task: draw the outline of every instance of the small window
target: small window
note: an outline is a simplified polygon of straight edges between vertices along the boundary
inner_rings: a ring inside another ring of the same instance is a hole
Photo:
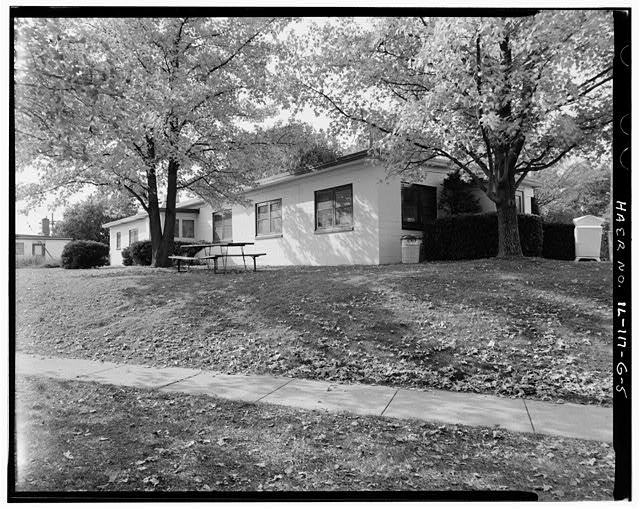
[[[179,237],[180,237],[180,222],[178,218],[175,219],[174,230],[174,238]]]
[[[131,245],[133,243],[138,241],[138,230],[136,229],[130,229],[128,233],[129,233],[129,245]]]
[[[119,250],[121,249],[121,232],[116,232],[116,249]]]
[[[32,255],[35,256],[39,256],[43,257],[45,253],[45,245],[41,243],[35,243],[33,244],[32,245]]]
[[[195,221],[190,219],[186,219],[182,220],[182,237],[185,238],[194,238],[195,236]]]
[[[321,231],[337,231],[341,230],[352,229],[353,225],[353,207],[352,184],[348,185],[319,191],[315,191],[315,216],[316,222],[315,229]]]
[[[413,184],[402,183],[401,190],[401,201],[402,229],[409,230],[422,230],[427,220],[437,218],[437,189],[436,187]]]
[[[24,249],[25,245],[24,242],[16,242],[16,250],[15,254],[17,255],[24,256]]]
[[[255,205],[256,217],[256,237],[282,234],[282,208],[281,199],[280,199],[259,203]]]
[[[232,214],[230,209],[225,210],[213,213],[213,242],[225,242],[232,241]]]
[[[524,213],[524,195],[523,191],[516,191],[515,195],[515,199],[516,207],[518,213]]]

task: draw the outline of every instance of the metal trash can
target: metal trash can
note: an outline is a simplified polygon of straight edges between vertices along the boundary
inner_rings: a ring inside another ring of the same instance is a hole
[[[602,237],[602,226],[604,219],[589,215],[573,219],[575,227],[574,229],[575,247],[575,261],[584,260],[594,260],[600,262],[600,258]]]
[[[402,264],[416,263],[420,263],[420,256],[422,241],[422,239],[411,235],[406,235],[401,238],[402,246]]]

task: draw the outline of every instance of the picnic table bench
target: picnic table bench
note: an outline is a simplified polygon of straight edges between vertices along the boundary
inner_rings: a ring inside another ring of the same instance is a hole
[[[213,260],[214,264],[214,273],[218,272],[218,259],[223,258],[223,270],[226,274],[227,260],[230,257],[242,257],[245,270],[247,270],[246,262],[246,258],[249,257],[253,259],[254,272],[257,271],[256,260],[258,257],[267,255],[264,253],[244,253],[244,246],[254,244],[250,242],[218,242],[209,244],[194,244],[181,246],[184,248],[197,248],[206,250],[204,256],[199,257],[174,255],[169,258],[177,261],[178,272],[181,272],[180,268],[182,262],[189,262],[190,267],[194,261],[201,260]],[[241,253],[229,253],[229,247],[240,247]],[[211,247],[220,247],[220,254],[211,254]],[[208,261],[206,266],[209,268]]]

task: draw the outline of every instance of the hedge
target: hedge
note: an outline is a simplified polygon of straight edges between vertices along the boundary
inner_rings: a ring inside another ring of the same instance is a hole
[[[471,259],[495,257],[498,252],[498,226],[496,213],[484,213],[482,214],[466,214],[441,218],[428,223],[425,227],[424,259],[429,260],[448,260]],[[518,214],[518,222],[522,250],[525,256],[538,256],[542,255],[543,241],[542,219],[536,215]]]
[[[575,249],[574,226],[573,224],[553,222],[543,222],[543,249],[542,254],[544,258],[564,260],[575,260]]]
[[[109,264],[109,246],[99,242],[84,240],[77,240],[66,243],[61,256],[61,266],[67,269],[90,268]]]

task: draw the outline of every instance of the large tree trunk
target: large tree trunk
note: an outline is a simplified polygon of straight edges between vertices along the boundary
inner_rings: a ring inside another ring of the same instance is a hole
[[[169,160],[168,171],[167,193],[164,226],[158,247],[154,249],[152,266],[157,267],[167,267],[171,266],[172,261],[168,258],[172,250],[175,229],[176,209],[177,183],[177,176],[179,165],[178,161],[173,160]]]
[[[508,178],[497,187],[497,197],[496,204],[498,227],[498,257],[502,258],[507,257],[523,257],[521,246],[518,226],[517,209],[515,201],[515,183],[513,178]]]

